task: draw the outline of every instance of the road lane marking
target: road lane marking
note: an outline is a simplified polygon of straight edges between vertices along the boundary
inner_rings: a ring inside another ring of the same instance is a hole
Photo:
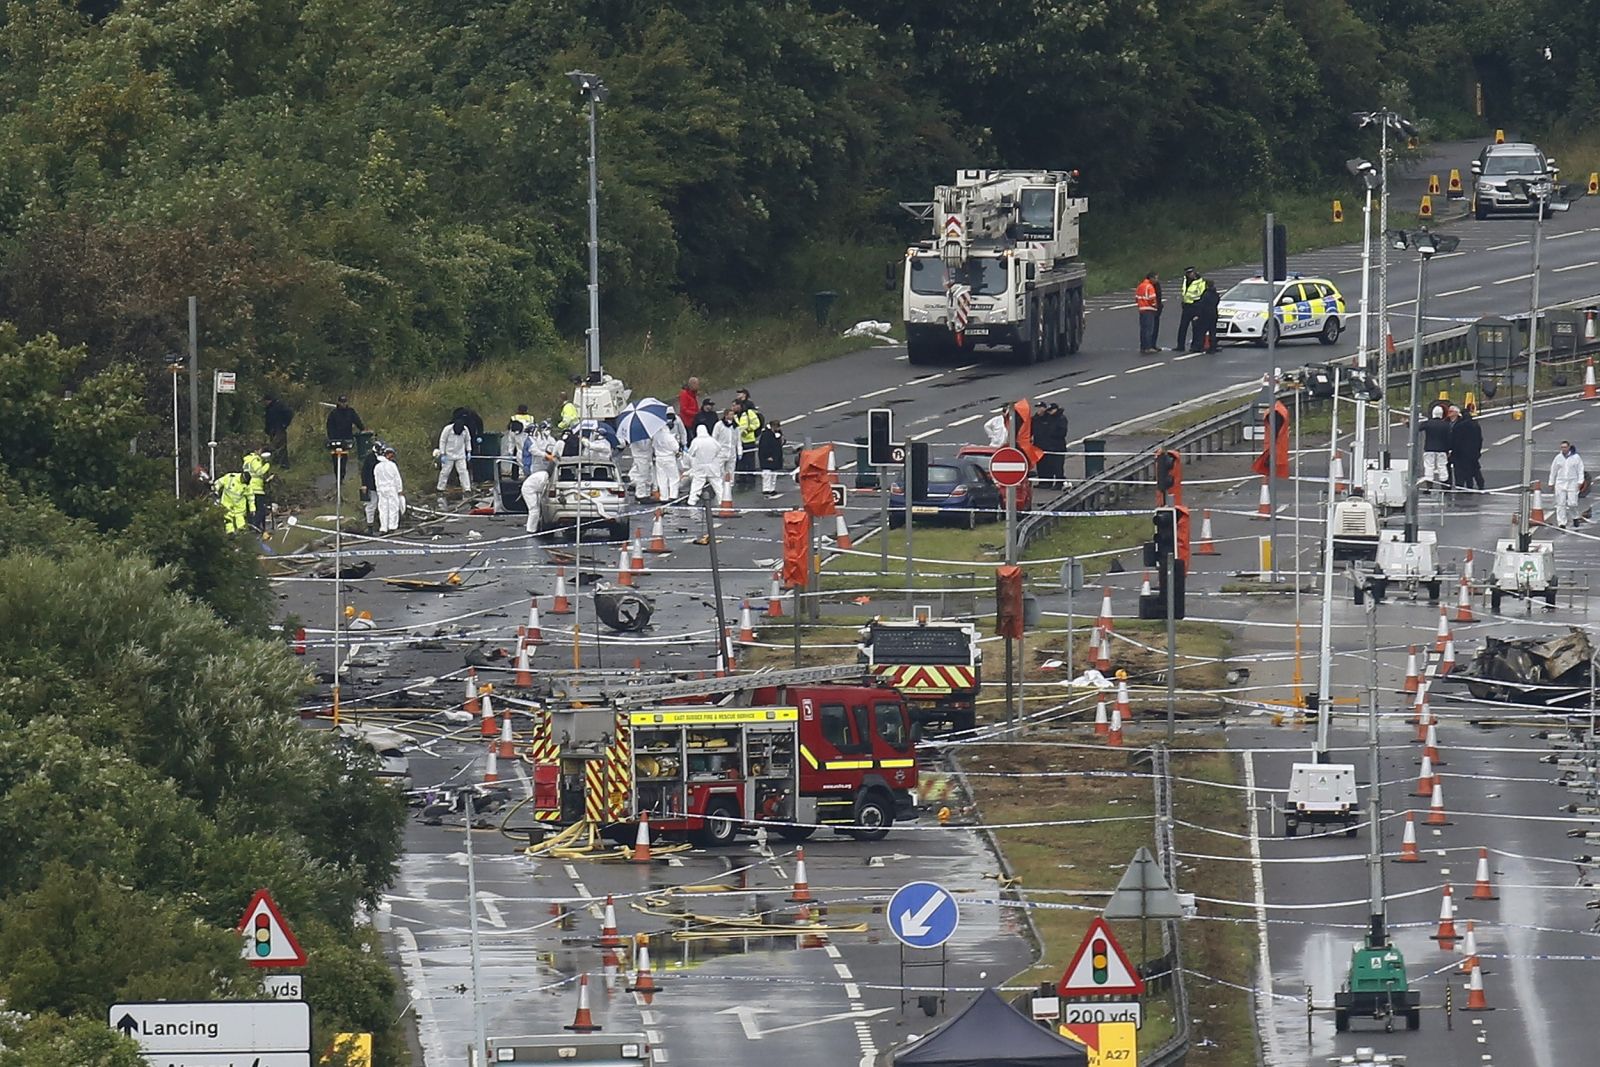
[[[1132,308],[1137,306],[1136,303],[1120,303],[1108,307],[1104,310],[1122,310]]]
[[[807,417],[809,413],[802,413],[795,415],[791,415],[784,419],[783,422],[790,423],[801,420]]]
[[[1079,383],[1080,388],[1096,384],[1114,379],[1115,375],[1104,375]]]
[[[974,363],[955,368],[955,372],[961,372],[975,369],[983,365],[979,363]]]
[[[1491,284],[1500,285],[1509,284],[1530,279],[1534,276],[1529,272],[1502,279],[1496,280]]]
[[[1484,250],[1489,251],[1493,251],[1522,246],[1528,243],[1526,239],[1521,240],[1493,246],[1489,246]]]
[[[1481,289],[1482,285],[1473,285],[1464,288],[1438,293],[1435,297],[1448,297],[1473,292]]]
[[[1354,268],[1339,271],[1338,274],[1342,276],[1345,275],[1351,275],[1361,273],[1364,268],[1358,266]]]
[[[844,963],[835,963],[834,968],[839,977],[844,980],[849,980],[854,977],[848,965]]]
[[[1532,430],[1534,432],[1547,428],[1551,425],[1551,422],[1547,420],[1533,425]]]
[[[895,391],[910,383],[903,383],[890,386],[882,389],[862,394],[859,399],[869,399]]]
[[[1072,387],[1062,387],[1058,389],[1038,394],[1038,399],[1047,399],[1056,395],[1060,395],[1069,392]]]
[[[1560,273],[1574,270],[1590,268],[1600,266],[1600,261],[1591,261],[1553,269],[1551,273]]]
[[[810,414],[821,414],[845,406],[853,401],[849,398],[814,409]]]
[[[853,1000],[859,999],[860,995],[859,987],[853,983],[846,983],[844,988],[847,997]]]
[[[407,927],[400,927],[394,931],[404,963],[403,971],[413,1002],[430,1006],[432,1000],[415,936]],[[430,1010],[416,1013],[419,1031],[419,1042],[422,1046],[424,1062],[439,1064],[446,1063],[443,1040],[435,1012]]]
[[[1582,414],[1582,410],[1578,409],[1557,417],[1552,421],[1564,421]]]
[[[838,959],[842,958],[842,953],[836,945],[831,943],[824,944],[824,952],[832,959]]]
[[[1288,1063],[1279,1052],[1275,1021],[1272,1016],[1271,995],[1274,988],[1273,973],[1270,958],[1263,867],[1260,848],[1259,821],[1256,815],[1256,788],[1253,753],[1247,750],[1243,755],[1247,807],[1250,829],[1249,839],[1255,919],[1259,952],[1257,985],[1269,995],[1255,998],[1258,1033],[1262,1035],[1267,1063]]]
[[[1193,352],[1183,355],[1174,357],[1170,362],[1174,363],[1196,358],[1204,353]]]
[[[1128,369],[1123,373],[1126,375],[1136,374],[1150,369],[1154,369],[1165,365],[1165,361],[1155,363],[1145,364]]]
[[[1513,441],[1520,437],[1520,434],[1510,434],[1491,443],[1491,447],[1500,447]]]
[[[1585,234],[1588,230],[1576,230],[1553,234],[1545,235],[1543,240],[1548,241],[1552,241]]]

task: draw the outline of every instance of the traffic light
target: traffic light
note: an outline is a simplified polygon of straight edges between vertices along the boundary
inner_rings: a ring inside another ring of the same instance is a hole
[[[1157,556],[1176,554],[1177,546],[1176,513],[1173,508],[1164,507],[1156,510],[1152,518],[1154,529],[1153,543]]]
[[[912,442],[909,447],[910,487],[910,501],[924,500],[927,496],[928,490],[929,446],[926,442]]]
[[[1283,281],[1288,279],[1287,264],[1287,246],[1286,227],[1281,223],[1274,223],[1269,229],[1263,224],[1263,277],[1269,281]]]
[[[256,955],[261,958],[267,958],[272,954],[271,935],[271,922],[268,914],[263,910],[254,917],[254,950]]]
[[[1097,984],[1104,985],[1109,981],[1109,948],[1106,940],[1102,938],[1095,938],[1091,945],[1092,980]]]
[[[1171,591],[1172,613],[1175,619],[1185,618],[1185,577],[1190,553],[1188,509],[1181,506],[1170,506],[1155,510],[1152,517],[1153,537],[1145,546],[1145,565],[1157,568],[1158,587],[1147,596],[1140,596],[1139,615],[1141,619],[1166,619],[1168,612],[1168,583],[1174,583]]]
[[[1182,504],[1182,459],[1180,453],[1160,448],[1156,455],[1156,471],[1157,505]],[[1167,500],[1170,493],[1171,501]]]
[[[1019,639],[1023,637],[1024,622],[1021,567],[1014,565],[1004,565],[996,569],[996,635],[1004,637]]]

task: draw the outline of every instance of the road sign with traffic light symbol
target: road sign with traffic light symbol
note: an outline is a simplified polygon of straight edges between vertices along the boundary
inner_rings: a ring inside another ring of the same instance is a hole
[[[1123,995],[1138,995],[1144,992],[1144,982],[1117,941],[1105,919],[1097,917],[1092,922],[1082,942],[1057,987],[1058,996],[1069,997]]]
[[[252,898],[236,928],[245,940],[243,954],[253,967],[279,967],[302,966],[307,962],[307,957],[285,921],[280,910],[266,889],[259,889]]]

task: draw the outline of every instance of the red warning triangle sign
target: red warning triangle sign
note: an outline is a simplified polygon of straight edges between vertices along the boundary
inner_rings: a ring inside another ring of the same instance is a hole
[[[237,927],[245,941],[242,954],[254,967],[285,967],[306,965],[307,957],[285,921],[280,910],[268,891],[264,888],[256,890]]]
[[[1064,997],[1079,996],[1138,995],[1144,993],[1145,985],[1104,919],[1096,916],[1057,986],[1058,995]]]

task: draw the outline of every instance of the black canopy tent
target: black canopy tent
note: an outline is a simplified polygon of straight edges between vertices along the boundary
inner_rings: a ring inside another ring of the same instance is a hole
[[[1077,1067],[1087,1067],[1088,1056],[1083,1048],[1028,1020],[992,990],[986,990],[958,1014],[936,1030],[892,1053],[892,1067]]]

